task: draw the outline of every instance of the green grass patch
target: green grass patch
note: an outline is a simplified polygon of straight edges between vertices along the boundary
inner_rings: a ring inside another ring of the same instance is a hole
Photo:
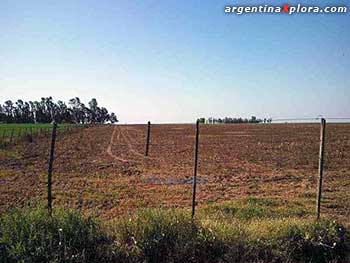
[[[44,135],[48,135],[52,130],[52,124],[31,124],[33,123],[26,124],[12,123],[10,124],[0,124],[0,143],[8,143],[11,139],[12,137],[12,141],[28,136],[37,136],[41,134]],[[72,124],[59,124],[58,127],[59,130],[64,130],[68,128],[73,128],[81,126],[82,125]]]
[[[0,218],[0,262],[188,262],[345,262],[349,259],[350,239],[349,233],[344,227],[333,221],[324,219],[317,222],[309,217],[296,216],[284,217],[283,212],[278,212],[281,205],[279,201],[250,198],[230,203],[208,207],[199,210],[196,219],[191,220],[189,210],[143,210],[136,214],[127,216],[104,225],[90,218],[85,218],[74,212],[58,210],[50,217],[44,209],[32,209],[21,211],[15,211],[3,214]],[[280,216],[272,216],[276,212]]]
[[[108,248],[113,242],[101,229],[98,223],[91,219],[85,219],[77,213],[72,211],[55,210],[52,216],[49,216],[45,209],[30,209],[22,211],[11,211],[1,216],[0,221],[0,262],[61,262],[65,260],[64,262],[103,262],[110,257]]]
[[[213,218],[217,217],[223,219],[230,218],[228,219],[235,218],[241,220],[247,220],[267,218],[278,218],[301,217],[307,217],[312,215],[312,210],[310,210],[310,207],[301,202],[290,202],[282,200],[276,199],[266,199],[248,198],[246,199],[241,199],[223,203],[210,205],[202,208],[200,212],[202,216],[208,216]]]

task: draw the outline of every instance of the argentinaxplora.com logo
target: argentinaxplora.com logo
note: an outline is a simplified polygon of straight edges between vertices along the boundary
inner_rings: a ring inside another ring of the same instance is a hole
[[[280,6],[276,5],[270,5],[248,6],[225,6],[224,13],[240,15],[245,14],[286,14],[290,15],[297,14],[344,14],[349,13],[350,9],[346,6],[327,6],[323,7],[317,6],[308,6],[300,4],[294,5],[285,4]]]

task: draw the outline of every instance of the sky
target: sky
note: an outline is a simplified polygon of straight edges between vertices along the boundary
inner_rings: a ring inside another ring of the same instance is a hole
[[[66,100],[78,96],[86,103],[92,98],[96,98],[99,104],[115,112],[121,123],[143,123],[149,120],[156,123],[191,122],[200,117],[251,116],[279,118],[326,116],[331,117],[350,117],[350,13],[340,15],[310,14],[261,14],[227,15],[224,11],[226,5],[281,4],[336,5],[350,6],[349,1],[310,0],[292,1],[262,0],[258,1],[242,0],[233,1],[137,0],[130,1],[100,0],[57,0],[2,0],[0,4],[0,102],[10,99],[38,100],[42,97],[51,96],[56,100]]]

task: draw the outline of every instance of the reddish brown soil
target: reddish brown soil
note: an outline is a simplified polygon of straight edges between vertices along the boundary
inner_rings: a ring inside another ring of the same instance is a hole
[[[86,214],[91,214],[107,219],[144,207],[190,207],[191,203],[193,168],[194,125],[152,125],[150,153],[149,157],[144,157],[146,125],[104,125],[58,134],[54,174],[53,192],[55,199],[53,204],[82,210]],[[313,205],[316,191],[319,141],[319,124],[274,124],[272,125],[202,125],[200,131],[198,190],[198,205],[231,200],[243,197],[268,197],[303,202]],[[21,207],[38,202],[44,202],[46,197],[46,181],[49,139],[42,137],[35,139],[33,143],[21,142],[15,146],[0,149],[0,211],[12,207]],[[323,212],[336,217],[347,223],[350,213],[350,124],[332,124],[327,126],[327,133]]]

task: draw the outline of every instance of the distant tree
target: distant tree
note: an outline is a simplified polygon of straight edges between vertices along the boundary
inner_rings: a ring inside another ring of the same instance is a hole
[[[89,103],[89,107],[86,107],[77,96],[69,101],[69,107],[62,101],[54,102],[52,97],[44,97],[39,101],[33,101],[25,102],[21,99],[17,100],[15,104],[10,100],[7,100],[2,106],[0,103],[0,122],[11,123],[11,122],[22,123],[51,123],[53,120],[59,123],[82,123],[80,124],[89,123],[104,123],[108,122],[115,123],[119,121],[114,113],[109,114],[107,109],[103,107],[98,107],[97,99],[93,98]]]
[[[254,116],[252,116],[249,122],[252,123],[257,123],[257,118]]]
[[[59,122],[60,123],[71,123],[73,122],[72,117],[67,106],[63,101],[59,100],[57,103],[57,110],[55,114],[55,121]]]
[[[76,123],[83,123],[83,117],[84,113],[82,112],[82,108],[83,106],[78,97],[75,97],[69,101],[69,105],[71,106],[70,110],[74,121]]]
[[[117,123],[118,121],[117,117],[114,112],[112,112],[109,117],[110,122],[113,124],[113,123]]]
[[[6,121],[7,123],[11,123],[14,122],[14,118],[13,114],[14,108],[13,102],[11,100],[7,100],[7,102],[6,100],[3,106],[5,115],[6,115]]]
[[[24,104],[22,100],[19,99],[15,104],[16,104],[16,107],[14,109],[14,117],[17,121],[18,122],[22,123],[23,121],[23,114],[22,116],[23,108],[23,104]]]
[[[205,122],[205,118],[201,117],[203,118],[199,118],[198,120],[200,124],[201,123],[204,124]]]
[[[6,120],[6,113],[5,115],[4,110],[1,104],[0,105],[0,123],[3,122],[7,121]]]
[[[206,122],[204,117],[198,120],[211,124],[216,123],[224,123],[228,124],[237,123],[260,123],[264,121],[262,119],[258,119],[256,116],[252,116],[250,119],[244,118],[244,119],[240,117],[238,118],[227,117],[223,118],[217,118],[209,117]]]
[[[90,119],[91,123],[96,123],[97,121],[97,117],[100,109],[98,108],[98,104],[96,99],[94,98],[88,103],[89,105],[90,115]]]
[[[47,118],[45,116],[45,99],[43,98],[41,98],[41,101],[34,101],[33,104],[33,112],[35,116],[35,122],[42,123],[47,123]]]
[[[103,123],[107,121],[109,121],[109,117],[108,110],[106,108],[102,107],[101,108],[99,111],[98,119],[98,123]]]
[[[44,104],[44,111],[45,121],[43,122],[47,123],[52,122],[54,119],[56,111],[57,113],[57,108],[55,103],[53,101],[52,97],[46,97],[48,98],[43,98]]]
[[[22,117],[24,123],[34,123],[34,117],[31,111],[31,108],[29,103],[27,102],[25,102],[23,106]]]

